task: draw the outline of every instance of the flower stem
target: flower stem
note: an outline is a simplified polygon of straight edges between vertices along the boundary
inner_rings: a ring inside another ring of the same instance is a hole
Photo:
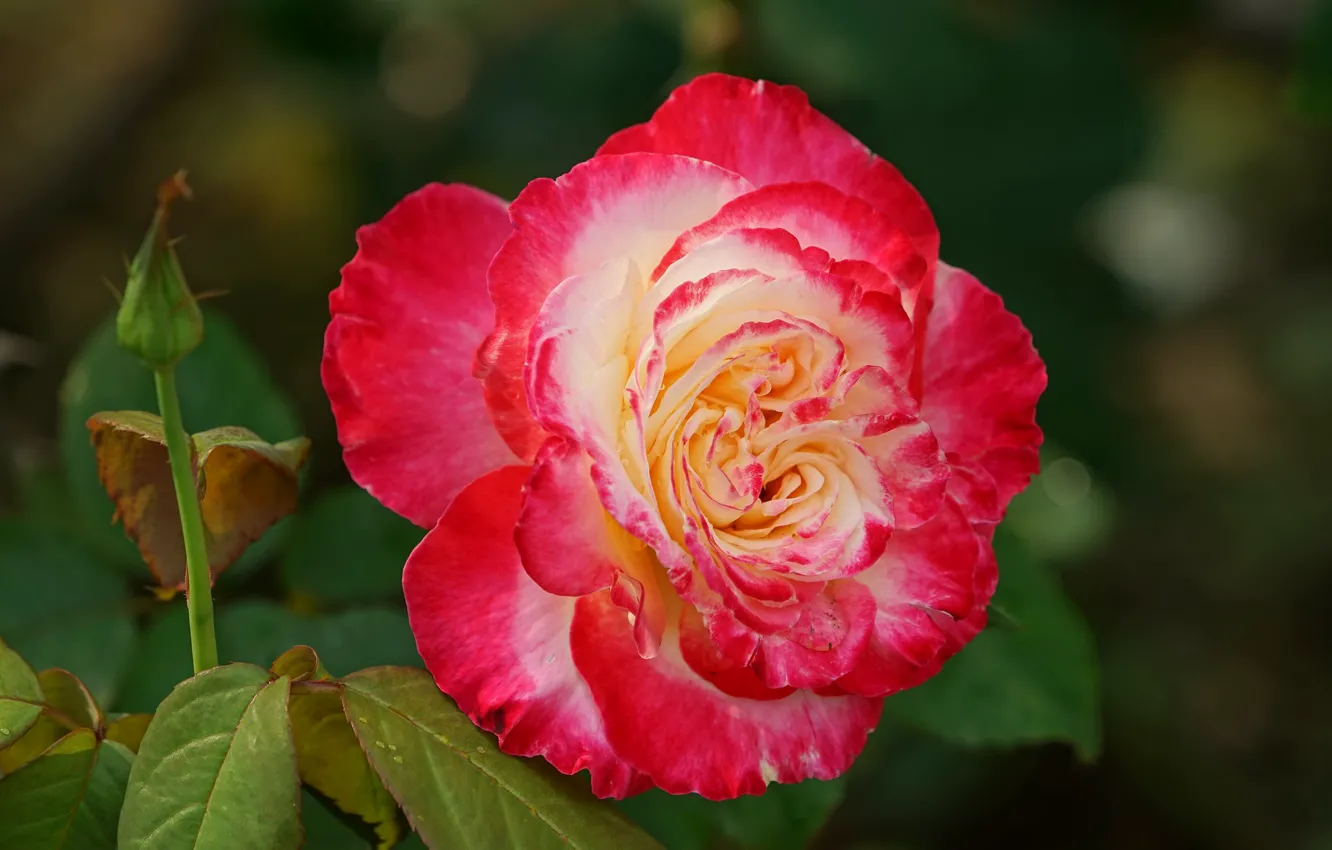
[[[218,665],[207,549],[202,516],[193,469],[191,439],[183,425],[174,373],[174,365],[155,369],[156,388],[183,534],[186,560],[187,582],[186,592],[193,664],[195,674]]]

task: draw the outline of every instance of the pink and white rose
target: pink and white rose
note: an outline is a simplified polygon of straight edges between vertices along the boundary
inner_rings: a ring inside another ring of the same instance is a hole
[[[884,697],[927,680],[982,628],[998,576],[990,538],[1007,505],[1036,471],[1041,434],[1033,415],[1047,375],[1024,327],[977,279],[938,260],[939,236],[927,204],[899,172],[813,108],[798,89],[709,74],[678,89],[648,122],[617,133],[591,158],[560,178],[535,180],[510,204],[467,185],[427,185],[358,233],[359,250],[332,296],[322,373],[352,476],[386,506],[431,530],[406,564],[403,588],[420,653],[442,689],[510,754],[543,757],[565,774],[587,769],[597,795],[621,798],[653,786],[718,799],[762,792],[768,783],[835,777],[849,767],[877,722]]]

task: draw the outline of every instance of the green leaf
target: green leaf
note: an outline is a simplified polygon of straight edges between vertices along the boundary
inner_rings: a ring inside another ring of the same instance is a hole
[[[406,831],[397,804],[369,763],[344,712],[340,689],[335,683],[299,683],[293,687],[290,708],[300,779],[305,786],[315,789],[343,812],[358,818],[372,829],[380,848],[394,847]]]
[[[932,679],[918,687],[889,698],[884,705],[888,715],[955,742],[975,746],[1005,746],[1050,740],[1071,742],[1084,760],[1094,759],[1101,747],[1097,664],[1089,628],[1077,610],[1064,595],[1055,576],[1001,534],[996,539],[1000,568],[1000,585],[993,604],[1002,607],[1014,621],[1012,627],[985,629]]]
[[[110,720],[105,729],[104,740],[113,741],[120,744],[133,753],[137,753],[145,733],[154,715],[143,713],[118,716]]]
[[[331,678],[315,651],[310,646],[298,645],[281,654],[273,663],[270,668],[274,675],[287,677],[294,683],[309,681],[324,681]]]
[[[125,585],[115,573],[107,571],[90,552],[56,531],[0,520],[0,635],[37,668],[63,668],[77,675],[101,704],[112,704],[121,679],[130,662],[135,640],[135,625]]]
[[[137,550],[120,529],[111,526],[112,505],[98,480],[95,454],[84,423],[101,410],[158,410],[152,373],[117,344],[114,321],[110,319],[90,335],[70,367],[61,391],[60,450],[76,511],[82,516],[87,537],[98,549],[133,575],[142,575],[143,565]],[[206,330],[203,343],[175,368],[185,426],[193,432],[224,426],[242,426],[271,443],[296,437],[302,432],[293,408],[272,382],[259,356],[245,343],[229,320],[216,312],[205,311]],[[239,579],[273,556],[288,524],[284,521],[268,532],[226,575]]]
[[[0,780],[0,846],[17,850],[116,850],[116,831],[133,755],[116,742],[99,742],[94,730],[85,728],[70,732],[37,759],[18,771]]]
[[[312,646],[332,675],[344,674],[360,668],[390,664],[421,665],[406,615],[401,610],[373,609],[354,610],[317,617],[301,616],[271,601],[248,600],[218,607],[217,632],[220,657],[225,661],[241,661],[267,667],[293,645]],[[130,712],[151,712],[176,684],[191,675],[187,615],[183,600],[172,600],[152,620],[142,636],[141,649],[127,675],[117,709]]]
[[[299,515],[282,567],[284,579],[291,591],[330,604],[402,599],[402,570],[407,557],[424,534],[423,530],[385,508],[360,488],[345,487],[327,493]]]
[[[77,727],[97,729],[101,728],[103,720],[101,712],[96,702],[81,681],[71,673],[62,669],[55,668],[44,670],[38,674],[38,680],[42,690],[45,704],[60,713]]]
[[[845,781],[825,781],[811,780],[796,784],[770,785],[763,794],[719,802],[710,801],[696,795],[670,795],[655,789],[628,799],[619,804],[622,809],[670,850],[710,850],[725,838],[731,846],[756,850],[800,850],[807,846],[845,795]]]
[[[435,848],[574,848],[630,850],[660,846],[608,804],[596,800],[575,781],[560,775],[541,762],[507,756],[497,750],[495,740],[478,729],[438,689],[427,671],[403,668],[378,668],[355,673],[342,680],[343,705],[365,752],[427,846]]]
[[[268,671],[250,665],[232,664],[203,672],[178,686],[163,703],[145,735],[130,775],[119,831],[120,850],[176,850],[180,848],[295,848],[300,844],[299,790],[287,703],[291,683],[283,676],[270,683]]]
[[[311,850],[365,850],[371,844],[336,811],[336,807],[306,788],[303,792],[302,815],[305,838],[305,847]],[[424,850],[425,846],[414,833],[408,833],[400,844],[396,845],[396,850]]]
[[[83,683],[67,670],[44,670],[36,676],[41,690],[41,717],[18,739],[0,751],[0,775],[15,773],[38,758],[61,738],[77,729],[98,729],[101,725],[101,711]]]
[[[81,682],[69,672],[58,669],[48,669],[36,675],[43,695],[42,714],[23,736],[0,752],[0,774],[13,774],[39,757],[69,732],[82,728],[100,730],[102,723],[101,711]]]
[[[0,748],[8,746],[24,735],[40,716],[43,696],[37,676],[26,662],[0,639]]]
[[[210,572],[213,581],[271,526],[295,510],[299,491],[298,473],[308,457],[310,441],[303,437],[270,446],[245,428],[228,426],[194,434],[192,460],[196,473]],[[115,506],[115,514],[127,534],[133,539],[150,571],[164,587],[185,590],[186,578],[185,554],[177,503],[160,416],[140,411],[103,411],[86,421],[96,453],[99,478]]]

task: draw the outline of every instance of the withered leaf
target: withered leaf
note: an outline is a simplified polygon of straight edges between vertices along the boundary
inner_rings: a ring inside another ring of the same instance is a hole
[[[303,437],[272,445],[245,428],[223,427],[195,434],[192,439],[192,459],[202,510],[211,576],[214,580],[275,522],[295,511],[298,494],[298,473],[308,456],[310,442]],[[87,422],[96,451],[99,479],[115,503],[115,513],[160,584],[169,588],[185,589],[186,571],[183,538],[160,417],[137,410],[95,413]]]

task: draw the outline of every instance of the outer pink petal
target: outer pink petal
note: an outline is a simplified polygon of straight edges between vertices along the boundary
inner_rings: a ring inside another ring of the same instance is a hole
[[[401,200],[381,221],[358,230],[358,254],[342,271],[342,284],[329,296],[332,319],[326,335],[321,374],[334,414],[346,465],[356,481],[387,506],[422,526],[432,526],[458,491],[478,475],[515,460],[492,426],[480,384],[471,375],[476,348],[493,326],[494,312],[485,286],[486,267],[511,230],[504,201],[469,186],[431,184]]]
[[[984,624],[984,608],[993,592],[995,573],[987,535],[978,535],[960,506],[949,498],[933,519],[918,528],[894,534],[878,563],[856,577],[875,597],[878,610],[872,635],[857,667],[837,683],[848,692],[877,696],[893,693],[919,684],[931,676],[980,629],[969,626],[967,622]]]
[[[618,752],[670,794],[695,792],[713,801],[763,792],[769,782],[795,782],[807,778],[831,779],[846,770],[862,749],[880,714],[881,700],[850,696],[825,697],[801,690],[778,699],[753,699],[728,695],[698,675],[681,656],[678,628],[668,630],[661,652],[652,660],[639,658],[626,619],[604,591],[578,600],[572,640],[575,660],[603,713],[608,738]]]
[[[499,252],[489,272],[489,289],[497,310],[496,328],[479,353],[478,372],[485,384],[487,401],[499,430],[516,454],[531,459],[545,437],[527,411],[523,375],[530,330],[547,295],[566,278],[590,272],[609,260],[621,258],[634,262],[645,278],[680,233],[712,216],[728,201],[753,187],[748,181],[717,166],[684,157],[638,154],[624,157],[599,157],[581,164],[557,180],[539,179],[529,184],[509,208],[516,231]]]
[[[1016,316],[1004,309],[1001,298],[968,273],[940,264],[934,288],[934,303],[924,325],[920,367],[922,416],[930,425],[945,451],[959,459],[959,465],[978,465],[993,478],[1001,511],[1039,469],[1039,448],[1043,436],[1035,421],[1036,402],[1046,386],[1046,367],[1032,346],[1031,336]]]
[[[571,658],[570,631],[576,601],[542,591],[523,570],[512,536],[528,468],[510,465],[485,475],[464,489],[409,559],[404,572],[404,588],[411,625],[421,655],[439,685],[479,727],[496,733],[503,751],[522,756],[541,756],[566,775],[587,768],[595,794],[621,798],[650,787],[650,781],[623,761],[608,744],[599,710]]]
[[[761,186],[776,183],[819,181],[866,201],[909,236],[931,269],[938,256],[939,236],[932,215],[920,195],[893,166],[878,157],[836,123],[813,108],[799,88],[710,73],[677,88],[647,123],[627,128],[612,136],[599,150],[599,155],[645,151],[680,154],[709,161],[735,172]]]

